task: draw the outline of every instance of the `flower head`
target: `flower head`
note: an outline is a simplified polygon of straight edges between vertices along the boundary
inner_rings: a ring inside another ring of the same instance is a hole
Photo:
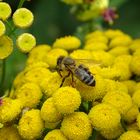
[[[33,110],[28,111],[24,114],[23,115],[19,121],[18,131],[22,138],[27,139],[35,139],[41,136],[42,131],[44,126],[43,120],[41,118],[40,114],[40,110],[35,109],[31,109]]]
[[[42,99],[42,93],[38,85],[34,83],[26,83],[24,84],[20,87],[16,89],[15,93],[14,93],[16,98],[21,100],[24,104],[25,108],[26,106],[30,107],[34,107],[39,104],[41,97]]]
[[[63,134],[61,131],[62,130],[57,129],[55,129],[51,131],[45,136],[44,140],[53,140],[51,139],[56,140],[68,140]]]
[[[139,140],[140,138],[140,132],[135,130],[130,130],[132,131],[128,131],[122,134],[118,140]]]
[[[73,36],[64,36],[66,37],[62,37],[56,40],[53,45],[54,48],[61,48],[67,50],[71,50],[79,48],[81,44],[81,42],[77,37]]]
[[[13,49],[13,43],[12,39],[7,36],[1,36],[0,39],[0,59],[4,59],[10,55],[12,53]]]
[[[116,128],[120,123],[121,116],[120,115],[116,108],[111,105],[103,103],[101,104],[99,104],[95,106],[91,109],[89,113],[89,117],[94,128],[100,131],[101,130],[110,130]]]
[[[62,117],[61,113],[58,112],[55,107],[53,101],[52,97],[50,98],[49,98],[44,102],[42,107],[41,110],[41,118],[45,121],[52,123],[57,122],[62,119]]]
[[[74,88],[70,87],[66,86],[68,87],[62,87],[57,90],[53,95],[53,101],[56,108],[60,113],[64,114],[68,114],[72,113],[77,109],[78,109],[81,103],[81,97],[79,91]]]
[[[90,121],[88,117],[88,115],[83,112],[77,112],[73,113],[69,115],[65,116],[65,117],[62,122],[61,124],[61,128],[60,129],[63,133],[68,139],[79,140],[85,140],[89,138],[92,132],[92,129]]]
[[[3,123],[9,122],[15,119],[20,113],[22,108],[23,108],[23,104],[20,100],[16,99],[15,100],[8,98],[4,98],[3,101],[2,105],[0,107],[0,115],[1,113],[0,118],[0,122]]]
[[[36,44],[36,40],[34,36],[28,33],[24,33],[22,34],[18,37],[18,38],[16,42],[17,44],[17,46],[22,52],[27,53],[33,49],[33,46],[34,48]]]
[[[34,18],[32,12],[29,10],[25,8],[20,8],[16,10],[13,15],[13,21],[15,25],[21,28],[26,28],[30,26],[33,22]]]
[[[10,5],[5,2],[0,2],[0,19],[5,20],[9,18],[11,14],[12,11],[10,6],[8,6]]]
[[[0,138],[4,140],[21,140],[21,136],[19,134],[16,126],[12,125],[13,126],[4,126],[4,127],[0,129]]]

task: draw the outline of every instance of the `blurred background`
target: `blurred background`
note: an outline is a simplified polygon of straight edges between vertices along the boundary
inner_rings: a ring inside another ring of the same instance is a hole
[[[56,38],[67,35],[74,34],[78,26],[84,24],[78,21],[77,21],[75,17],[70,13],[70,6],[67,5],[59,0],[32,0],[28,2],[25,2],[24,7],[26,7],[32,11],[34,15],[35,19],[33,25],[26,31],[31,33],[35,36],[37,40],[37,44],[41,44],[46,43],[51,45]],[[104,23],[103,26],[107,28],[115,28],[120,29],[126,33],[127,33],[133,37],[133,38],[140,37],[140,0],[110,0],[110,6],[117,7],[117,13],[119,14],[119,18],[116,20],[112,26],[107,25],[109,24]],[[9,57],[6,65],[7,67],[6,74],[7,72],[5,87],[8,87],[18,72],[24,67],[26,58],[27,56],[23,54],[21,54],[18,50],[14,50],[16,51]],[[6,2],[10,4],[14,13],[15,9],[16,10],[19,0],[7,0]]]

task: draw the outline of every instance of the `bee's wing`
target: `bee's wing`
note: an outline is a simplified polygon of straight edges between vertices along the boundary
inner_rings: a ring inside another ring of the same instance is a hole
[[[88,67],[95,66],[102,66],[102,63],[99,61],[98,61],[91,59],[74,59],[77,65],[81,65],[80,64],[84,65]]]

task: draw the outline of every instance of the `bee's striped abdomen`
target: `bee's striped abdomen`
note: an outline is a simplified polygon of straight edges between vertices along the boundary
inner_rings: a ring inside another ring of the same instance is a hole
[[[95,86],[95,79],[94,78],[88,69],[81,65],[79,65],[78,68],[76,68],[74,72],[76,77],[81,81],[88,85],[89,86]]]

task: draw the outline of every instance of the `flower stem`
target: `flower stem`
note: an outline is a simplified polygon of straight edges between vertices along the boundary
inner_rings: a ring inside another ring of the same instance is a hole
[[[26,0],[20,0],[19,4],[17,8],[18,9],[22,7],[25,1]]]
[[[6,75],[6,59],[3,59],[2,62],[2,71],[1,75],[0,88],[0,95],[3,95],[4,87],[4,83]]]

